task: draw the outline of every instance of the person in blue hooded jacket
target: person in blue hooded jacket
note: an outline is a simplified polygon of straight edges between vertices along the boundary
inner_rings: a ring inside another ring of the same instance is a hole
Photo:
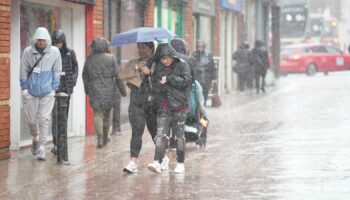
[[[48,131],[51,119],[51,115],[55,100],[55,91],[59,88],[60,82],[60,76],[62,69],[62,64],[60,52],[58,48],[51,45],[51,38],[49,33],[45,27],[38,27],[33,36],[30,46],[26,47],[22,54],[20,69],[20,82],[22,90],[24,107],[25,119],[30,129],[30,132],[33,138],[32,145],[32,155],[38,155],[38,160],[45,160],[45,151],[46,135]]]

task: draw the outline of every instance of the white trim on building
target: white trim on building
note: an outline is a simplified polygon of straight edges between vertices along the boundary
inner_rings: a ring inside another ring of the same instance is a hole
[[[85,95],[81,75],[86,56],[85,49],[86,37],[85,39],[86,31],[86,25],[85,21],[86,17],[85,12],[85,5],[81,4],[73,3],[61,0],[52,0],[48,1],[34,0],[25,0],[27,2],[72,9],[72,13],[64,13],[61,15],[62,29],[68,32],[72,36],[67,38],[67,41],[70,47],[74,49],[76,53],[79,66],[79,74],[78,81],[71,99],[70,115],[69,120],[70,120],[68,129],[69,131],[69,136],[85,136],[85,130],[86,117],[85,112]],[[21,32],[20,34],[21,26],[20,18],[21,16],[20,7],[23,0],[12,0],[11,11],[11,63],[10,82],[11,86],[10,107],[11,116],[10,117],[11,143],[10,150],[19,150],[19,147],[31,144],[31,140],[21,140],[21,131],[26,124],[21,118],[22,98],[19,80],[19,72],[21,49]],[[49,136],[48,139],[52,139]]]

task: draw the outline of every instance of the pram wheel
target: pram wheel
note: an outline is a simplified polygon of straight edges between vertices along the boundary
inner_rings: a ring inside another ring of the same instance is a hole
[[[200,136],[199,136],[198,140],[198,144],[201,148],[205,148],[206,146],[207,134],[207,130],[208,129],[204,128],[203,129]]]

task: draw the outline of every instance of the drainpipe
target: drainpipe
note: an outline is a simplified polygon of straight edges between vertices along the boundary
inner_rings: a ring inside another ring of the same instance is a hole
[[[274,0],[271,5],[272,23],[272,46],[271,50],[272,56],[272,63],[273,71],[276,79],[277,78],[278,80],[280,73],[280,7],[277,3],[276,0]]]

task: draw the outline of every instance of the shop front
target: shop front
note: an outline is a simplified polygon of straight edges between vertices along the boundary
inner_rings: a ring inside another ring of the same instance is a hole
[[[220,3],[221,8],[220,19],[220,41],[221,45],[220,46],[222,67],[220,68],[219,75],[219,80],[222,80],[220,85],[225,92],[229,93],[235,87],[235,83],[236,77],[232,70],[233,65],[232,54],[236,51],[240,40],[238,36],[242,34],[238,32],[242,31],[239,26],[239,17],[241,14],[241,0],[221,0]]]
[[[94,3],[94,1],[88,0],[84,1],[80,0],[65,1],[61,0],[44,1],[36,0],[13,0],[11,7],[11,17],[12,15],[11,28],[11,95],[10,99],[11,111],[11,150],[18,150],[20,146],[31,144],[31,137],[26,123],[24,117],[21,90],[19,82],[19,75],[20,57],[22,52],[26,46],[30,45],[32,36],[37,27],[46,27],[51,34],[54,30],[59,28],[65,31],[67,39],[67,45],[75,50],[79,66],[79,74],[78,81],[71,99],[71,105],[69,113],[68,126],[68,132],[69,136],[80,136],[85,135],[85,116],[85,105],[84,101],[85,97],[83,86],[81,78],[81,74],[86,55],[86,40],[85,36],[86,24],[86,7],[84,3]],[[51,131],[47,133],[49,140],[51,137]]]
[[[216,3],[215,5],[215,0],[193,0],[192,3],[192,10],[194,18],[194,27],[195,31],[194,38],[194,43],[198,40],[202,40],[206,42],[208,51],[213,52],[214,52],[214,22],[216,13],[215,11]],[[192,45],[195,46],[195,44]]]
[[[161,27],[169,29],[171,31],[176,34],[180,37],[184,37],[185,12],[185,8],[188,1],[189,0],[156,0],[155,15],[154,27]]]

